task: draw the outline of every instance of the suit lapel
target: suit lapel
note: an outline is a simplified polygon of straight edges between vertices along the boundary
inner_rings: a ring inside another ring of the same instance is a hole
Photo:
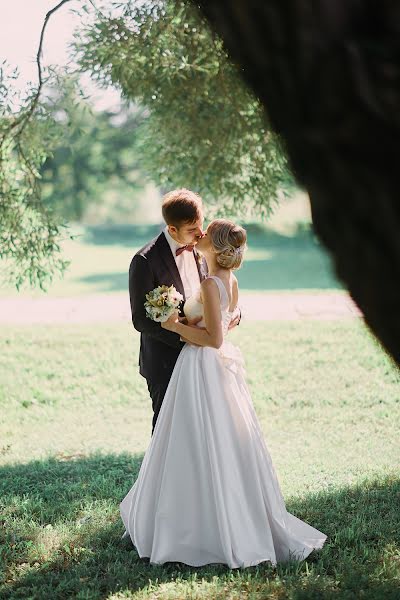
[[[163,231],[158,238],[157,243],[159,254],[165,265],[171,277],[173,283],[175,287],[183,296],[186,301],[185,294],[183,284],[174,258],[172,254],[171,249],[165,236]]]

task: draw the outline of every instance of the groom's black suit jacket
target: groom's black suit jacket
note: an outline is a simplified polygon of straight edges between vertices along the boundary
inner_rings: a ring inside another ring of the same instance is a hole
[[[144,306],[146,294],[157,286],[164,285],[174,285],[186,300],[182,281],[176,263],[165,235],[162,233],[137,252],[131,262],[129,272],[129,287],[132,321],[135,329],[141,333],[139,362],[140,374],[153,383],[167,383],[171,377],[175,364],[183,345],[178,334],[163,329],[160,324],[147,317]],[[205,260],[200,261],[197,252],[193,250],[201,282],[207,276],[208,272]],[[180,306],[180,314],[182,314],[183,301]]]

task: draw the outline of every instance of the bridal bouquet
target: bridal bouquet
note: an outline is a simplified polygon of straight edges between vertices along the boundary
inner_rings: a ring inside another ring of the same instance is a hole
[[[171,286],[162,285],[149,292],[146,296],[146,301],[144,304],[146,312],[146,316],[156,322],[165,322],[177,309],[183,297],[175,288],[172,284]]]

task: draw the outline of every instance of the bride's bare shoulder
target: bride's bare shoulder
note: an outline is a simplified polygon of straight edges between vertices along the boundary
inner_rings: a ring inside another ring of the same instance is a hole
[[[216,281],[214,281],[214,279],[210,277],[207,278],[205,278],[201,283],[201,287],[200,285],[201,290],[208,291],[214,290],[218,290],[218,285]]]
[[[219,297],[220,295],[218,283],[212,278],[211,277],[204,279],[201,283],[200,290],[201,298],[203,302],[206,298],[210,301],[214,301],[214,299],[219,301]]]

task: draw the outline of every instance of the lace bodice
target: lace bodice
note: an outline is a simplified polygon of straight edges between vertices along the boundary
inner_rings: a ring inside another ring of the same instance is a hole
[[[224,338],[228,331],[228,327],[232,318],[232,311],[229,311],[229,298],[224,284],[220,278],[216,276],[209,276],[208,278],[214,279],[218,286],[220,294],[221,314],[222,327]],[[204,309],[200,294],[200,286],[193,295],[187,299],[184,305],[184,314],[189,319],[193,319],[204,315]],[[198,324],[200,328],[206,326],[203,318]]]

